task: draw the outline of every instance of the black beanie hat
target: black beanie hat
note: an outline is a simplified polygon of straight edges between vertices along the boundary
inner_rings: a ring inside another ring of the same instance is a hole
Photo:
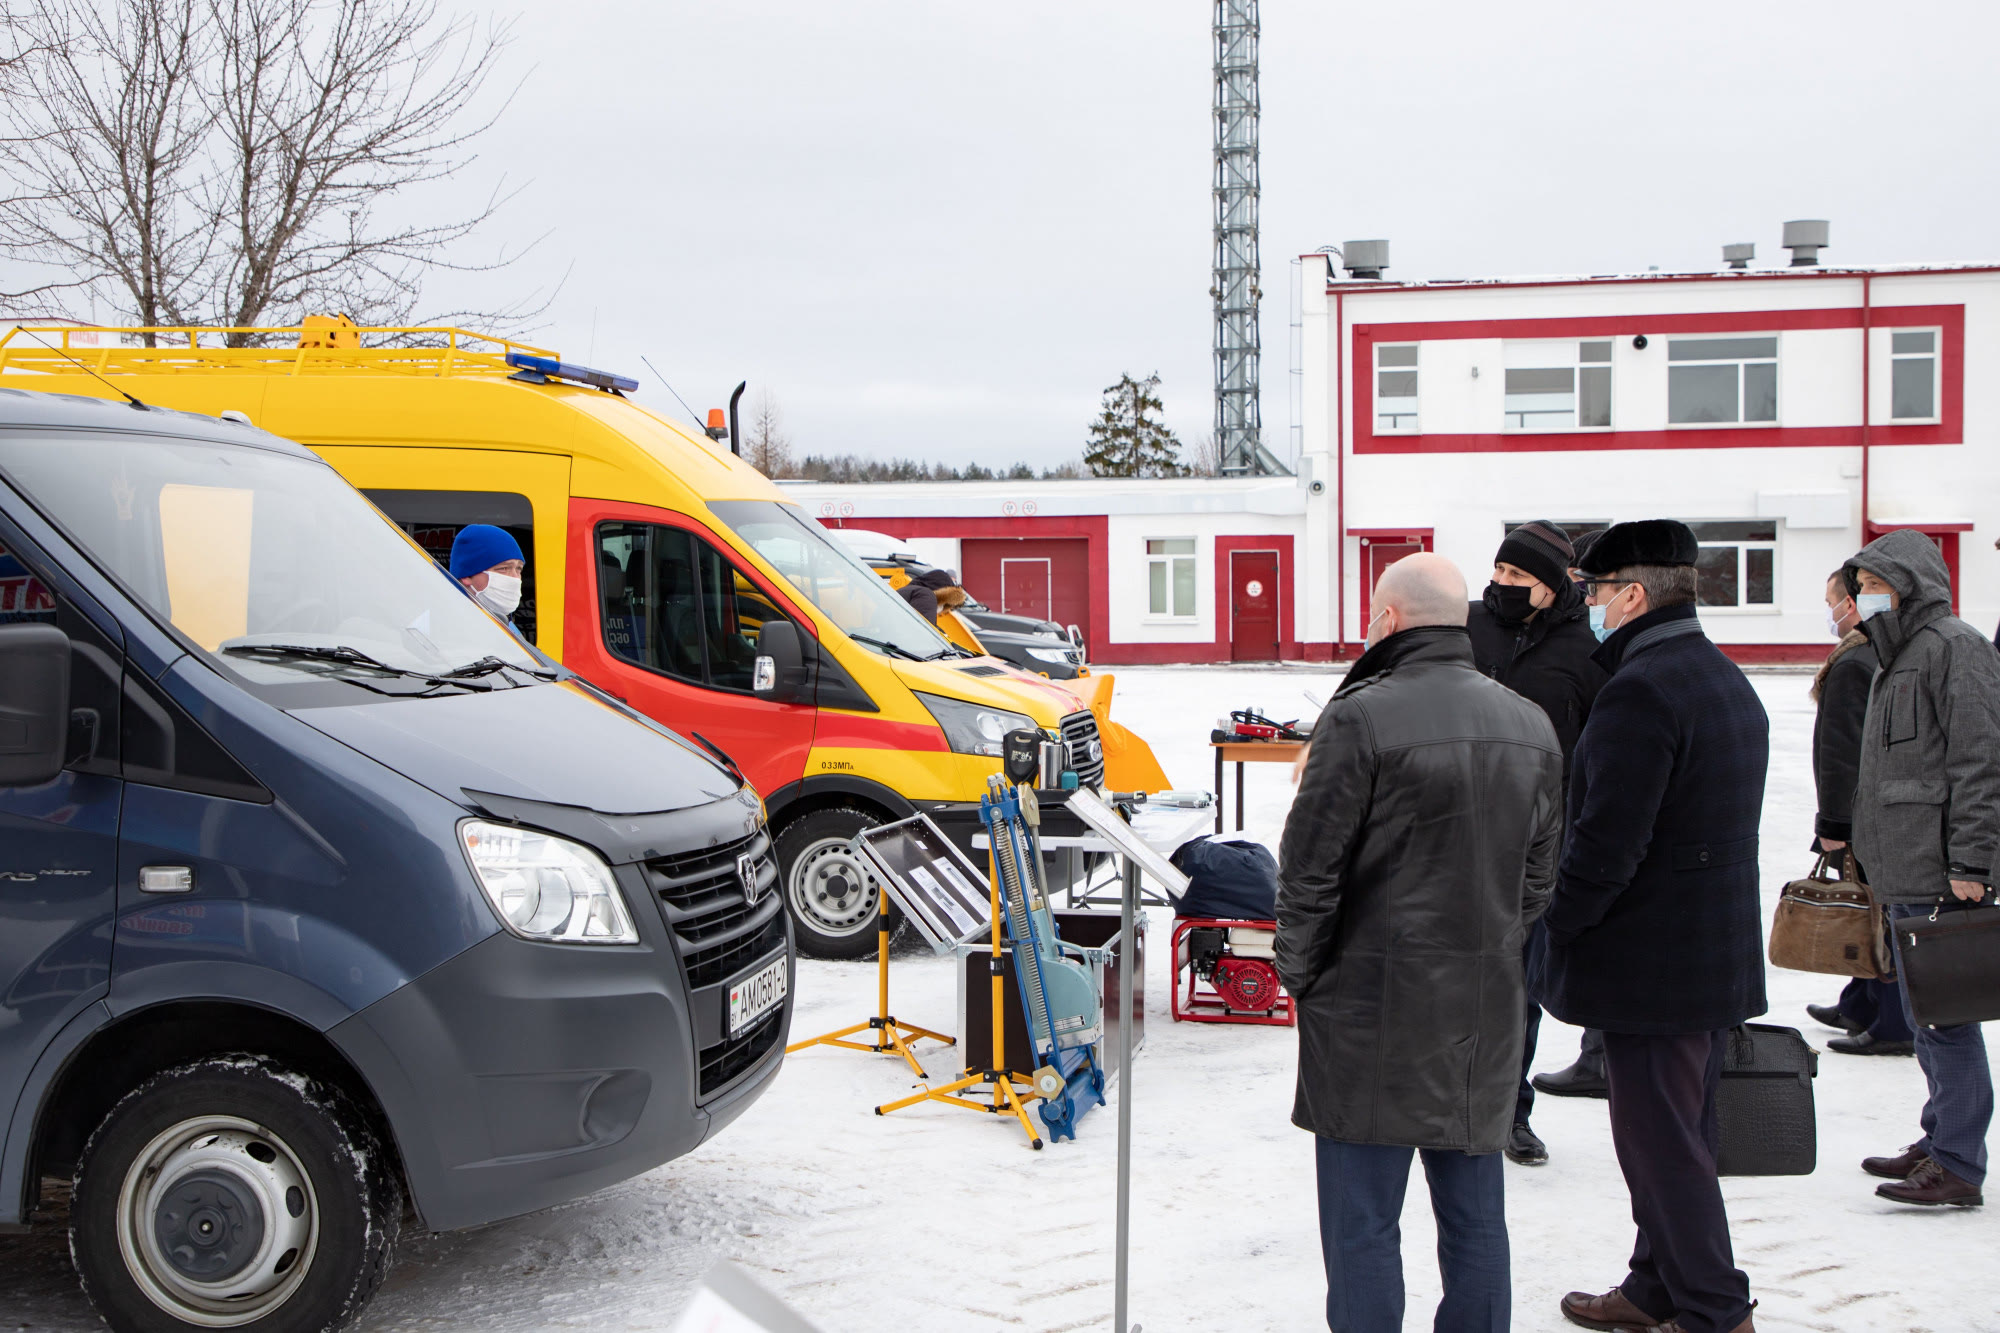
[[[1577,536],[1572,543],[1574,552],[1570,568],[1579,570],[1587,558],[1589,552],[1603,535],[1606,529],[1592,529]]]
[[[1669,518],[1613,524],[1582,556],[1578,567],[1590,575],[1604,575],[1636,565],[1669,566],[1692,566],[1698,563],[1699,544],[1693,532],[1686,524]]]
[[[1570,541],[1561,526],[1547,521],[1536,521],[1523,524],[1507,534],[1495,554],[1495,562],[1512,564],[1532,575],[1549,588],[1556,589],[1568,580],[1568,571],[1575,558]]]

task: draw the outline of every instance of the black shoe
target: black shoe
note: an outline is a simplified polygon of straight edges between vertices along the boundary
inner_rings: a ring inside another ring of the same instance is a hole
[[[1828,1006],[1808,1004],[1805,1009],[1811,1018],[1825,1026],[1837,1029],[1851,1035],[1865,1031],[1865,1026],[1850,1019],[1836,1006]]]
[[[1556,1096],[1608,1098],[1608,1082],[1601,1067],[1586,1066],[1581,1060],[1565,1069],[1551,1074],[1535,1074],[1530,1081],[1539,1092]]]
[[[1914,1056],[1914,1041],[1889,1041],[1879,1040],[1865,1030],[1855,1035],[1831,1038],[1827,1043],[1829,1049],[1843,1054],[1889,1056]]]
[[[1548,1157],[1546,1146],[1525,1121],[1516,1121],[1513,1126],[1506,1145],[1503,1150],[1507,1158],[1516,1164],[1532,1166],[1546,1164]]]

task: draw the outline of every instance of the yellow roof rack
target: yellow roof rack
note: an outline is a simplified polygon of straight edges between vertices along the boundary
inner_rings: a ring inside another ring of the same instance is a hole
[[[558,353],[498,336],[446,326],[357,326],[310,316],[302,325],[273,327],[185,326],[111,326],[21,323],[0,331],[0,374],[21,371],[61,374],[137,375],[235,373],[309,375],[355,372],[425,377],[510,375],[517,368],[506,359],[512,353],[556,360]],[[227,346],[230,335],[253,335],[262,346]],[[98,345],[112,334],[114,345]]]

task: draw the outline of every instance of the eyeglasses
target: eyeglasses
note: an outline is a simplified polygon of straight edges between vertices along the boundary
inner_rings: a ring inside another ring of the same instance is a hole
[[[1580,581],[1585,590],[1585,596],[1590,597],[1596,596],[1601,588],[1612,586],[1621,587],[1631,585],[1632,580],[1607,577],[1603,578],[1586,578]]]

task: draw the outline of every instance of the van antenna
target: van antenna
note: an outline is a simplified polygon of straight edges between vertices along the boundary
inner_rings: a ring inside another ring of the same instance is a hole
[[[698,428],[705,432],[706,425],[650,361],[646,356],[641,355],[640,359],[662,383],[683,407],[695,422]]]
[[[17,330],[37,339],[47,348],[67,358],[78,367],[121,395],[134,407],[141,410],[148,410],[147,406],[128,391],[113,383],[73,354],[67,349],[48,342],[37,330],[17,325]]]

